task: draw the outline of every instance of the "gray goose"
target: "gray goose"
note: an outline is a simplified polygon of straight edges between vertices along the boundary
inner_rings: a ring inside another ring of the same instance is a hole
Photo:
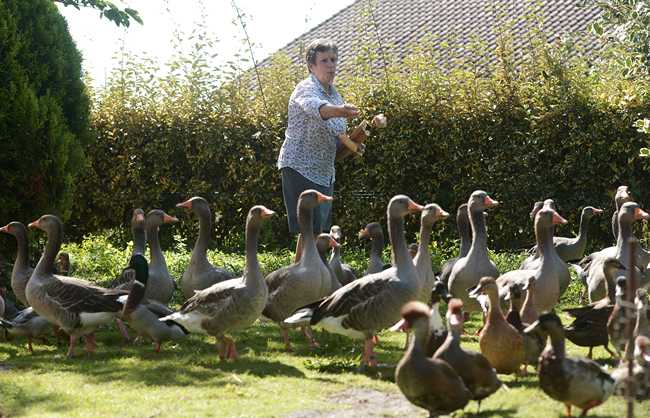
[[[492,366],[485,356],[480,353],[463,349],[460,344],[461,340],[460,336],[463,331],[463,323],[462,302],[458,299],[452,299],[449,303],[446,317],[449,330],[445,341],[436,352],[433,357],[445,361],[457,372],[472,395],[472,399],[478,402],[480,410],[480,402],[498,390],[502,384]]]
[[[421,212],[420,233],[420,239],[418,245],[418,250],[413,260],[419,279],[420,289],[418,301],[429,304],[432,290],[436,281],[432,267],[432,262],[429,244],[433,226],[438,220],[447,218],[450,215],[438,205],[434,203],[426,204]]]
[[[458,207],[456,217],[456,222],[460,240],[459,256],[448,260],[445,263],[441,268],[440,279],[447,287],[448,285],[449,277],[454,265],[458,259],[465,257],[469,251],[471,244],[472,237],[469,217],[467,207],[467,203],[463,203]]]
[[[235,278],[235,274],[225,269],[217,267],[211,264],[207,257],[207,251],[212,229],[212,216],[208,202],[203,197],[194,197],[175,206],[191,210],[199,219],[199,235],[192,251],[190,262],[182,276],[181,287],[184,298],[187,299],[193,296],[195,291],[204,289],[216,283]]]
[[[401,307],[406,303],[418,298],[419,289],[417,272],[408,251],[404,236],[404,217],[409,213],[422,210],[422,206],[417,204],[405,195],[396,195],[389,201],[387,212],[388,216],[389,234],[392,251],[393,267],[374,274],[367,275],[339,289],[319,303],[315,309],[305,312],[304,316],[310,316],[311,325],[321,327],[330,332],[365,340],[362,364],[372,366],[377,364],[373,350],[377,341],[376,333],[391,326],[399,321]]]
[[[70,357],[74,355],[74,350],[78,337],[85,336],[86,350],[92,352],[96,347],[94,331],[99,325],[106,324],[112,321],[121,309],[122,305],[118,300],[119,296],[126,294],[126,291],[115,289],[106,289],[76,278],[56,275],[53,271],[54,260],[61,246],[63,227],[59,218],[53,215],[43,215],[37,220],[29,224],[29,228],[39,228],[47,233],[47,243],[44,251],[26,287],[26,294],[27,300],[37,313],[50,322],[58,326],[69,335],[69,348],[67,354]]]
[[[493,200],[485,191],[477,190],[472,193],[468,201],[468,208],[472,233],[472,243],[467,256],[460,258],[454,265],[449,278],[449,289],[452,296],[462,300],[466,311],[472,312],[481,310],[478,302],[468,296],[468,289],[477,285],[480,279],[485,276],[492,277],[498,277],[498,271],[494,263],[489,259],[487,247],[487,236],[484,213],[486,209],[496,206],[498,202]]]
[[[395,380],[400,390],[410,402],[428,411],[431,417],[443,414],[448,414],[465,407],[472,398],[472,394],[468,389],[461,378],[450,364],[439,358],[425,356],[424,347],[428,332],[429,308],[416,300],[405,305],[401,312],[407,326],[413,329],[415,337],[411,339],[410,345],[396,367]]]
[[[377,273],[385,269],[391,267],[383,262],[382,255],[384,249],[385,243],[383,231],[380,223],[376,222],[370,222],[359,233],[359,239],[366,239],[370,240],[370,247],[368,268],[363,275],[367,275]]]
[[[29,259],[27,236],[27,228],[20,222],[14,221],[0,228],[0,231],[14,236],[17,243],[17,250],[16,257],[12,271],[11,280],[11,288],[18,301],[25,306],[29,306],[25,293],[26,286],[34,269],[28,265]]]
[[[176,283],[170,274],[159,241],[159,229],[160,225],[178,222],[178,218],[168,215],[163,210],[155,209],[147,213],[145,220],[146,236],[150,251],[149,274],[145,295],[145,299],[152,300],[165,304],[169,303],[176,287]]]
[[[25,293],[28,282],[34,270],[28,263],[29,257],[27,241],[27,230],[23,223],[17,222],[11,222],[0,229],[0,231],[15,236],[17,243],[17,253],[11,276],[11,286],[14,293],[20,302],[25,306],[29,306]],[[11,316],[11,320],[1,320],[0,325],[11,335],[28,337],[28,350],[33,354],[33,348],[32,343],[34,338],[39,337],[51,332],[52,328],[50,323],[44,318],[38,315],[32,308],[28,307]],[[6,316],[0,315],[1,318]]]
[[[342,263],[341,256],[340,244],[342,240],[342,232],[340,226],[334,224],[330,229],[330,234],[339,244],[334,247],[328,263],[330,268],[334,273],[338,281],[342,286],[356,280],[356,276],[350,266]]]
[[[511,284],[527,285],[530,277],[535,279],[534,293],[535,308],[539,311],[547,311],[553,309],[559,300],[563,282],[567,287],[570,277],[567,266],[558,256],[552,243],[553,226],[567,222],[549,205],[539,210],[535,216],[535,233],[541,257],[541,264],[535,269],[523,269],[515,270],[505,273],[497,278],[496,282],[499,287],[500,299],[504,299],[508,289]]]
[[[618,212],[624,203],[632,201],[632,197],[629,192],[629,188],[625,185],[620,185],[617,189],[614,199],[615,206],[615,210],[612,216],[611,220],[611,224],[613,236],[615,241],[618,239],[619,232],[618,231]]]
[[[327,256],[330,250],[334,250],[340,245],[337,241],[331,234],[326,233],[322,233],[317,236],[316,241],[316,246],[320,257],[324,264],[328,267],[330,271],[332,287],[332,291],[336,290],[342,286],[337,276],[329,263],[328,264]]]
[[[618,211],[618,237],[613,255],[610,251],[604,250],[592,255],[584,273],[588,291],[589,301],[592,302],[600,300],[606,296],[605,281],[607,280],[603,266],[606,260],[610,257],[614,257],[620,261],[623,266],[627,267],[630,259],[630,250],[627,242],[633,235],[633,224],[637,221],[650,218],[650,215],[640,208],[636,202],[627,202],[622,205]],[[641,278],[643,281],[643,276],[636,276]],[[617,274],[625,274],[621,272]]]
[[[120,300],[124,303],[121,315],[140,336],[145,336],[151,339],[155,344],[155,352],[159,354],[162,342],[170,340],[177,340],[185,338],[188,332],[185,328],[171,320],[165,321],[160,321],[159,318],[169,315],[174,312],[163,304],[153,301],[144,301],[145,290],[148,279],[148,265],[147,261],[142,254],[136,253],[131,257],[127,271],[133,271],[135,277],[128,296],[122,296]]]
[[[589,223],[593,217],[602,214],[603,210],[591,206],[587,206],[582,209],[581,213],[579,229],[578,235],[574,238],[562,237],[553,237],[553,244],[559,257],[566,262],[581,260],[583,258],[587,243],[588,229]],[[536,246],[530,250],[535,252],[533,260],[525,262],[526,268],[533,268],[531,263],[535,260],[539,262],[539,254]]]
[[[254,206],[249,210],[246,222],[246,263],[242,277],[217,283],[205,289],[197,291],[191,298],[184,303],[179,311],[160,319],[160,321],[173,321],[191,332],[206,334],[214,336],[218,343],[219,355],[221,359],[236,359],[238,355],[234,341],[226,334],[230,331],[244,328],[252,324],[261,314],[267,301],[268,291],[267,285],[261,272],[257,256],[259,234],[263,220],[276,213],[263,206]],[[304,259],[310,251],[306,249]]]

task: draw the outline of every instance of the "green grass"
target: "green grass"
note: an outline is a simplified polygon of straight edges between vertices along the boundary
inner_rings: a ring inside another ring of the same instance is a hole
[[[427,416],[421,409],[395,409],[389,401],[407,406],[395,384],[390,381],[391,371],[359,371],[361,343],[341,336],[317,332],[320,348],[310,349],[298,330],[291,333],[295,353],[285,353],[276,324],[257,322],[250,328],[234,334],[241,357],[235,362],[219,362],[213,338],[194,334],[184,341],[164,344],[162,353],[156,355],[150,342],[124,346],[114,328],[98,332],[98,352],[92,355],[82,354],[72,360],[65,357],[66,344],[35,344],[35,354],[30,356],[22,340],[0,343],[0,416],[41,416],[92,417],[196,416],[240,417],[309,416],[337,412],[342,416]],[[500,376],[509,389],[502,389],[482,403],[480,415],[475,415],[477,404],[472,401],[459,416],[504,417],[555,417],[563,414],[564,406],[545,395],[538,387],[537,376],[515,379],[511,376]],[[380,363],[395,364],[402,355],[405,335],[383,332],[377,351]],[[100,282],[109,278],[105,275],[93,276],[92,265],[84,257],[83,249],[69,247],[78,275],[94,278]],[[590,416],[621,417],[625,406],[622,397],[613,397],[593,411]],[[289,262],[291,253],[264,253],[259,257],[266,272]],[[479,351],[478,339],[474,334],[480,322],[476,315],[467,325],[467,334],[463,336],[463,347]],[[514,268],[523,256],[519,254],[500,254],[495,257],[501,271]],[[211,252],[211,259],[227,263],[237,269],[243,268],[243,256]],[[178,276],[187,254],[177,252],[167,256],[170,269]],[[348,252],[345,256],[358,271],[364,268],[365,252]],[[612,368],[613,363],[604,349],[594,349],[595,360]],[[650,401],[635,404],[638,417],[650,416]],[[364,388],[387,396],[365,401],[365,392],[355,393],[353,388]],[[562,304],[572,304],[579,289],[578,284],[572,284]],[[123,252],[102,251],[103,257],[117,257],[115,262],[122,262]],[[585,355],[587,350],[567,343],[571,355]],[[85,260],[81,269],[74,260]]]

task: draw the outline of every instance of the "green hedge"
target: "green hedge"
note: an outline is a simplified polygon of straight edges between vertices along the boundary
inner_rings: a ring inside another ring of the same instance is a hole
[[[570,223],[558,231],[565,236],[577,232],[579,209],[588,204],[608,210],[592,229],[598,246],[610,244],[609,224],[614,190],[621,184],[628,184],[641,205],[647,201],[647,162],[637,159],[638,151],[647,139],[632,126],[635,120],[650,113],[649,80],[630,80],[618,76],[605,65],[595,65],[572,49],[571,44],[547,45],[537,41],[517,67],[504,39],[498,52],[499,60],[487,72],[455,70],[447,73],[437,67],[432,45],[419,45],[400,67],[392,66],[378,79],[371,71],[372,58],[361,59],[353,76],[341,77],[336,81],[346,100],[359,106],[367,117],[381,111],[388,115],[389,127],[370,138],[365,157],[338,164],[334,220],[348,232],[351,244],[356,244],[356,233],[366,222],[385,219],[385,204],[394,193],[405,193],[421,203],[435,201],[452,213],[476,189],[481,188],[503,203],[489,214],[488,225],[492,248],[518,248],[534,241],[528,214],[534,200],[554,197],[560,212]],[[92,165],[80,182],[73,233],[77,235],[126,224],[133,207],[173,209],[174,204],[194,195],[203,195],[219,214],[215,227],[216,245],[221,248],[241,247],[244,217],[250,205],[262,203],[284,215],[279,176],[274,164],[285,132],[287,99],[296,83],[305,76],[304,66],[292,66],[285,57],[279,57],[261,72],[266,102],[260,98],[255,80],[229,76],[222,88],[213,87],[224,78],[223,69],[206,68],[206,57],[197,52],[186,69],[161,78],[150,77],[151,67],[133,57],[98,96],[92,122],[99,136],[86,150]],[[285,218],[279,217],[264,232],[262,243],[278,246],[288,245]],[[192,243],[196,228],[187,222],[171,228]],[[452,221],[437,229],[438,239],[455,239]],[[408,220],[409,240],[414,239],[417,221]]]

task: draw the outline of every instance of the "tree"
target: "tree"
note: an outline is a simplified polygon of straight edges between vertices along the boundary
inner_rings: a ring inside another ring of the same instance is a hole
[[[72,6],[79,10],[82,7],[89,7],[94,8],[100,11],[100,17],[105,17],[113,22],[118,26],[122,26],[129,27],[131,19],[132,19],[141,24],[144,23],[136,10],[126,7],[122,10],[113,3],[105,0],[52,0],[62,4],[65,6]]]
[[[83,148],[91,139],[89,128],[89,101],[81,76],[81,57],[69,33],[64,19],[50,0],[5,0],[0,3],[0,103],[0,151],[3,161],[0,171],[0,182],[5,190],[0,207],[0,219],[29,221],[47,211],[57,213],[65,218],[69,217],[72,205],[75,181],[85,162]]]
[[[645,74],[650,74],[650,2],[643,0],[585,0],[585,2],[594,4],[602,10],[602,14],[599,20],[591,25],[592,31],[599,36],[604,38],[609,45],[621,48],[618,58],[626,74],[635,75],[639,70]]]

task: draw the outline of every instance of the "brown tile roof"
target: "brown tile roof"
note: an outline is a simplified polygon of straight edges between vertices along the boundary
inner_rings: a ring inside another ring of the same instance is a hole
[[[434,40],[434,49],[440,49],[441,41],[449,44],[455,57],[446,52],[440,55],[438,61],[444,68],[457,64],[457,58],[462,57],[469,61],[483,59],[488,62],[493,61],[496,46],[497,32],[502,24],[511,24],[515,54],[521,56],[529,40],[530,29],[537,25],[530,17],[531,12],[542,18],[541,30],[551,42],[567,34],[575,34],[579,44],[588,52],[599,47],[597,40],[586,31],[586,27],[598,17],[600,11],[593,7],[581,7],[578,0],[424,0],[358,0],[279,50],[288,54],[294,63],[304,63],[303,48],[312,40],[318,38],[330,38],[339,45],[339,70],[344,73],[350,71],[362,44],[379,40],[388,59],[394,58],[400,61],[412,48],[428,38]],[[486,44],[479,50],[484,51],[484,57],[476,57],[476,50],[470,49],[470,45],[477,37]],[[261,64],[269,63],[268,59]]]

